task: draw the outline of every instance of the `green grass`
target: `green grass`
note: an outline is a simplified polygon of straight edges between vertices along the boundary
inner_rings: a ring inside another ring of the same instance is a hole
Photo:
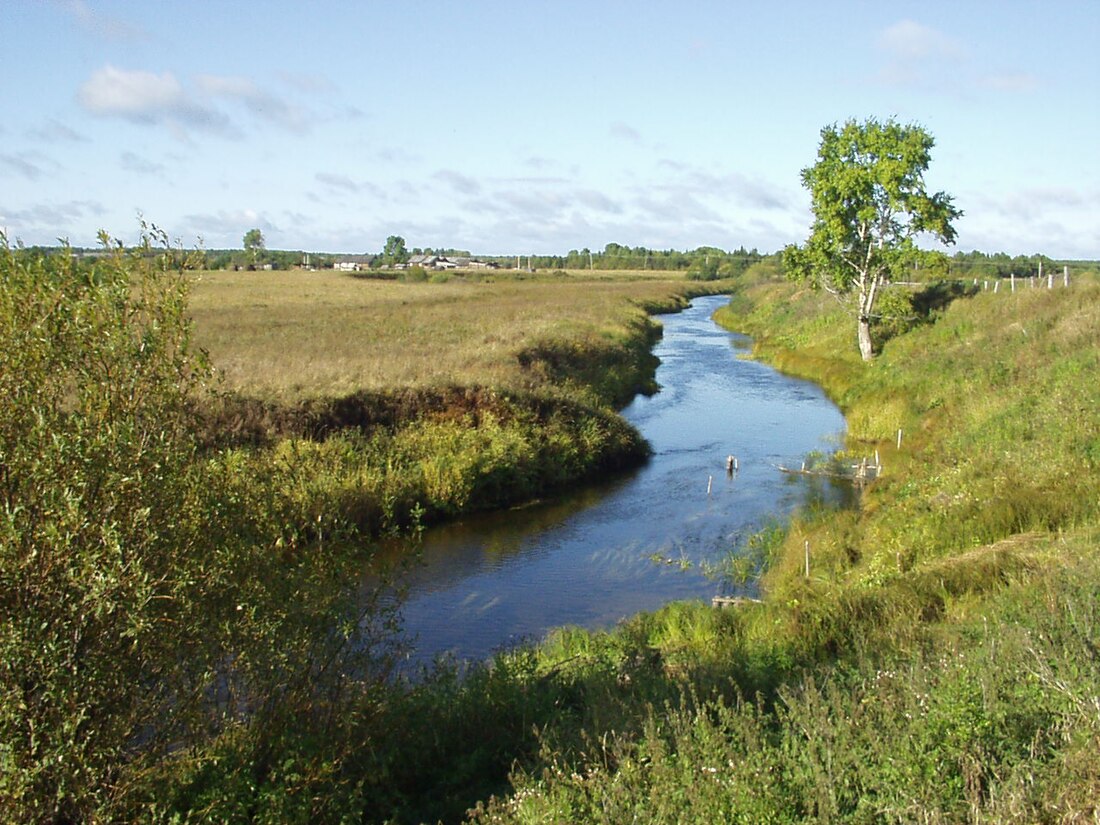
[[[725,322],[756,337],[756,354],[799,375],[817,378],[843,407],[851,425],[847,449],[853,456],[880,449],[887,473],[867,490],[857,511],[807,513],[762,547],[764,603],[728,612],[684,604],[631,620],[601,643],[574,636],[570,649],[604,652],[571,659],[553,642],[544,654],[562,670],[577,667],[586,702],[576,717],[543,736],[546,747],[534,765],[516,775],[514,792],[480,808],[479,822],[907,821],[918,815],[929,821],[1070,821],[1096,816],[1100,777],[1092,755],[1100,744],[1100,663],[1095,646],[1100,604],[1098,529],[1100,482],[1094,447],[1099,425],[1100,288],[1086,280],[1071,289],[962,297],[908,331],[896,334],[873,364],[863,365],[855,352],[853,324],[831,299],[765,280],[735,298]],[[633,675],[613,688],[586,675],[602,671]],[[811,545],[811,577],[804,577],[805,542]]]
[[[1100,288],[1085,281],[1063,291],[959,297],[890,337],[874,364],[859,361],[849,320],[834,301],[758,274],[748,276],[724,321],[755,336],[757,356],[821,382],[849,417],[849,457],[880,451],[886,474],[865,491],[857,509],[804,512],[785,529],[771,527],[752,543],[741,574],[758,574],[763,601],[721,611],[702,603],[676,603],[629,619],[609,633],[562,628],[537,647],[510,651],[460,673],[443,666],[414,686],[390,687],[326,743],[290,742],[309,768],[244,789],[250,756],[227,739],[203,758],[220,769],[178,774],[171,809],[229,817],[228,800],[250,799],[250,815],[262,821],[350,818],[378,822],[829,822],[1087,821],[1098,814],[1100,735],[1100,593],[1097,365]],[[542,360],[542,370],[571,369],[572,341]],[[811,575],[803,571],[806,541],[811,549]],[[468,455],[474,462],[488,447],[474,443]],[[432,438],[466,437],[446,427]]]
[[[460,674],[444,668],[378,699],[378,707],[317,753],[343,753],[338,771],[296,791],[324,801],[330,814],[375,821],[582,822],[674,822],[1085,821],[1096,815],[1100,781],[1095,755],[1100,746],[1100,590],[1097,365],[1100,288],[1085,281],[1063,291],[958,297],[890,338],[874,364],[860,362],[848,318],[835,302],[755,272],[723,318],[755,338],[757,356],[821,382],[849,417],[848,456],[880,452],[886,473],[864,492],[857,509],[811,511],[751,542],[749,563],[730,567],[758,578],[763,601],[721,611],[702,603],[676,603],[629,619],[609,633],[562,628],[537,647],[503,653]],[[190,788],[204,800],[217,798],[222,780],[207,777]],[[287,793],[287,783],[273,779],[264,794]],[[811,549],[811,576],[803,571],[806,541]]]

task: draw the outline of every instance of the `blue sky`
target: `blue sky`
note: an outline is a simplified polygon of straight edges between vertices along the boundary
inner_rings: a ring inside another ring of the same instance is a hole
[[[926,182],[951,193],[965,214],[958,222],[958,249],[1100,260],[1100,0],[1031,2],[660,2],[490,2],[482,0],[372,2],[1,0],[0,65],[4,115],[0,122],[0,229],[23,243],[93,245],[99,228],[129,242],[137,236],[139,214],[188,246],[239,247],[248,228],[260,227],[270,248],[342,252],[378,252],[389,234],[402,235],[411,247],[458,247],[482,254],[543,254],[618,243],[652,248],[755,247],[768,252],[805,238],[810,222],[808,194],[800,187],[799,171],[813,162],[822,126],[872,116],[922,124],[937,140]]]

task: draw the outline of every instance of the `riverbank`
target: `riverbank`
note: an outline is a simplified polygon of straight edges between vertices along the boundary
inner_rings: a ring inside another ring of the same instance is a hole
[[[649,453],[643,438],[614,412],[637,393],[653,393],[656,362],[651,350],[661,331],[650,314],[682,308],[691,296],[720,290],[724,283],[701,284],[644,273],[556,274],[503,273],[464,279],[460,272],[439,283],[369,281],[335,273],[205,273],[195,278],[192,301],[197,339],[222,373],[227,389],[202,410],[204,442],[221,450],[242,475],[271,478],[286,490],[300,541],[310,541],[317,517],[334,518],[370,536],[404,533],[463,514],[521,504],[640,464]],[[353,381],[355,392],[338,392]]]
[[[764,601],[732,610],[677,604],[608,635],[565,633],[540,651],[545,672],[583,686],[582,718],[543,732],[543,754],[515,778],[513,793],[482,809],[477,821],[819,821],[904,820],[917,813],[936,821],[1078,821],[1096,816],[1100,778],[1093,755],[1100,749],[1100,667],[1093,642],[1098,632],[1100,433],[1100,286],[1085,279],[1072,290],[959,296],[893,336],[873,365],[857,361],[852,324],[831,298],[765,279],[738,292],[724,321],[754,337],[757,355],[797,374],[818,377],[848,415],[850,457],[879,452],[884,470],[855,511],[806,513],[786,530],[767,531],[749,548],[761,577]]]

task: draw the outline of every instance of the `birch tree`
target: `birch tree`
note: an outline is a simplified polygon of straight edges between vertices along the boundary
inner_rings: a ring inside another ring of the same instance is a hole
[[[935,139],[919,125],[901,125],[892,119],[882,122],[872,118],[861,123],[850,119],[839,129],[835,124],[822,129],[816,164],[801,171],[802,184],[811,194],[814,219],[808,240],[801,246],[789,246],[784,250],[783,259],[788,276],[841,297],[855,296],[858,346],[865,362],[874,356],[871,327],[876,301],[883,285],[909,265],[927,255],[916,247],[917,236],[926,235],[950,245],[957,235],[951,222],[962,215],[946,192],[927,193],[924,180]]]

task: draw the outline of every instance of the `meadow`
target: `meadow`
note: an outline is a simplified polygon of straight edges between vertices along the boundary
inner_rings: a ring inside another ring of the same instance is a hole
[[[364,390],[479,385],[515,389],[550,389],[542,380],[548,376],[531,367],[540,351],[596,355],[651,334],[646,310],[676,307],[690,289],[682,276],[648,272],[472,273],[468,276],[439,273],[410,280],[378,280],[330,271],[205,272],[195,275],[190,302],[198,345],[206,348],[229,388],[250,396],[288,401],[321,396],[335,397]]]

